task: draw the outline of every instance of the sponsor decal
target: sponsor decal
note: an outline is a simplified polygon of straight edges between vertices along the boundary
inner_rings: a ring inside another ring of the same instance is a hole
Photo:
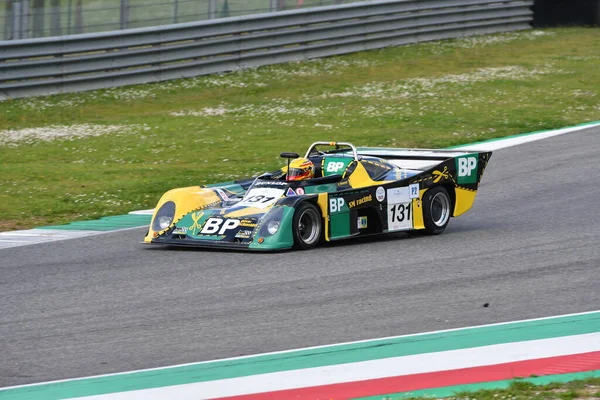
[[[213,235],[215,234],[222,235],[228,230],[237,228],[240,224],[240,220],[236,219],[209,218],[205,223],[200,233],[202,234]]]
[[[246,194],[243,200],[238,203],[237,202],[237,206],[242,206],[258,208],[264,209],[270,206],[278,200],[279,200],[284,192],[284,189],[274,188],[251,188]]]
[[[359,206],[372,201],[372,195],[370,194],[368,195],[363,197],[355,200],[349,201],[348,202],[348,207],[351,209]]]
[[[240,238],[244,239],[248,238],[252,235],[252,231],[250,230],[241,230],[236,233],[235,238]]]
[[[449,167],[445,166],[443,171],[434,170],[433,173],[434,178],[433,183],[438,183],[442,178],[447,179],[449,178],[448,168]]]
[[[388,204],[393,204],[409,202],[410,198],[409,191],[409,187],[399,187],[395,188],[387,189]]]
[[[337,173],[344,169],[345,165],[345,163],[343,162],[329,162],[327,165],[326,170],[327,172],[332,173]]]
[[[228,201],[229,199],[228,194],[227,196],[226,192],[219,188],[216,188],[215,190],[220,198],[224,201]]]
[[[256,227],[257,223],[256,221],[248,219],[244,219],[240,221],[240,227],[248,227],[252,228]]]
[[[345,204],[345,200],[341,197],[337,197],[339,198],[330,198],[329,201],[329,212],[332,213],[340,212]]]
[[[323,175],[326,176],[343,173],[348,166],[352,160],[351,158],[339,158],[335,157],[337,158],[332,158],[324,159],[323,164]]]
[[[288,184],[287,182],[271,181],[254,181],[256,182],[252,185],[255,186],[287,186]]]
[[[178,235],[183,235],[187,234],[187,227],[175,227],[175,228],[172,233]]]
[[[296,190],[296,194],[299,195],[304,195],[305,193],[304,189],[302,188],[297,188]]]
[[[378,187],[376,191],[376,198],[379,202],[383,202],[385,199],[385,191],[383,187]]]
[[[419,183],[414,183],[416,184],[410,184],[409,187],[409,198],[412,199],[418,199],[420,196]]]
[[[367,217],[365,216],[361,216],[363,217],[358,217],[357,225],[358,229],[362,229],[367,228]]]
[[[412,205],[411,201],[406,203],[392,204],[388,204],[388,230],[391,231],[405,230],[413,228],[412,215]]]
[[[296,192],[291,188],[290,187],[286,193],[287,198],[288,197],[292,196],[296,196]]]
[[[473,154],[461,156],[456,158],[457,182],[459,184],[471,184],[477,182],[478,168],[478,154]]]
[[[193,221],[193,225],[189,227],[189,231],[190,230],[192,235],[195,235],[201,228],[199,221],[204,215],[204,212],[195,212],[191,214],[191,217]]]

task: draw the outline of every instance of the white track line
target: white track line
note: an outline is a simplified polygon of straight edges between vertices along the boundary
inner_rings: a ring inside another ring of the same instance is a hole
[[[142,227],[130,227],[109,231],[74,230],[48,229],[37,229],[17,231],[12,231],[0,232],[0,250],[8,248],[18,247],[43,243],[81,238],[83,237],[99,235],[109,233],[140,229]]]
[[[137,215],[151,215],[154,213],[154,209],[150,209],[146,210],[141,210],[129,212],[128,214]]]
[[[105,232],[96,231],[74,230],[41,229],[40,229],[34,229],[30,230],[0,232],[0,249],[27,245],[55,241],[64,240],[88,236],[100,234]]]
[[[579,126],[564,128],[556,130],[536,133],[519,135],[514,137],[496,139],[479,143],[452,148],[452,150],[486,151],[492,151],[506,148],[543,139],[595,127],[600,126],[600,123],[596,123],[583,126]]]

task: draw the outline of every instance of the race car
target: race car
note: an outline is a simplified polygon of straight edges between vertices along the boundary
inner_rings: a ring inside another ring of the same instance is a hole
[[[356,148],[352,143],[338,142],[316,142],[311,145],[302,159],[297,153],[280,153],[288,164],[279,170],[255,177],[224,183],[173,189],[163,195],[156,206],[144,243],[168,245],[239,249],[265,251],[289,249],[312,249],[320,243],[369,235],[405,231],[415,231],[433,235],[443,233],[451,217],[460,216],[472,207],[481,178],[492,153],[442,150],[386,148]]]

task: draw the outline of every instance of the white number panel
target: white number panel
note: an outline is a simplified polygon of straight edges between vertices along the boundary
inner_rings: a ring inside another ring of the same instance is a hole
[[[274,203],[282,197],[284,190],[276,188],[254,188],[247,192],[243,200],[236,204],[236,206],[242,206],[259,208],[263,209],[268,207]]]
[[[390,231],[405,230],[413,228],[413,217],[412,202],[405,202],[407,203],[388,204],[388,230]]]

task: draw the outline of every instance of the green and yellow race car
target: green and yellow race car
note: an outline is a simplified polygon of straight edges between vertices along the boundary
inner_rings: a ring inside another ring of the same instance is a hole
[[[438,234],[444,231],[451,217],[458,217],[472,207],[481,177],[492,153],[488,152],[448,151],[417,149],[379,148],[357,148],[349,142],[315,142],[301,159],[297,153],[280,153],[288,164],[280,170],[255,177],[231,182],[174,189],[164,194],[155,209],[144,243],[169,245],[258,250],[311,249],[321,242],[400,231],[420,231],[427,234]]]

